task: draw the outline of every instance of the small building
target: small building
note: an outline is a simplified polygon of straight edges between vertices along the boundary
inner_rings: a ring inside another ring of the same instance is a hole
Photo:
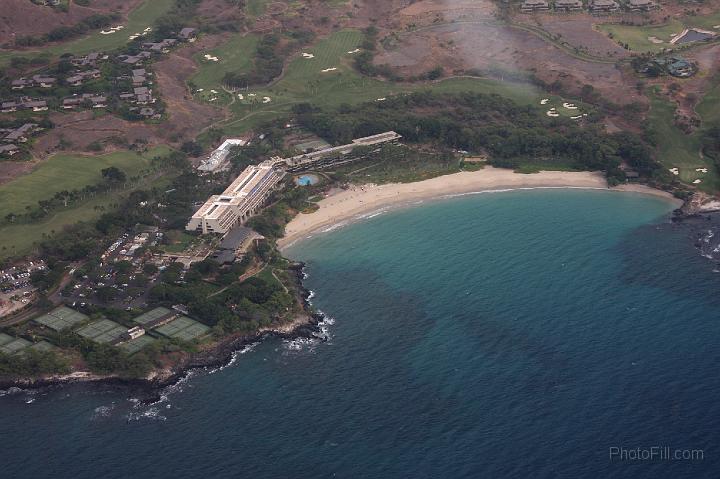
[[[213,172],[221,171],[229,166],[229,158],[232,148],[236,146],[242,146],[246,144],[246,141],[241,139],[227,139],[215,150],[211,153],[209,157],[198,166],[198,170],[202,172],[215,173]]]
[[[13,144],[8,144],[6,145],[0,145],[0,156],[9,157],[10,157],[16,154],[20,151],[19,147]]]
[[[32,80],[25,78],[18,78],[20,79],[13,80],[11,83],[11,89],[14,90],[19,90],[23,89],[27,87],[31,87],[35,84]]]
[[[609,13],[614,12],[619,10],[619,5],[616,1],[612,0],[591,0],[590,7],[590,11],[597,14],[604,13]]]
[[[129,340],[136,339],[144,335],[145,335],[146,332],[144,328],[140,326],[135,326],[135,327],[128,329],[128,330],[124,336],[123,339]]]
[[[676,77],[685,78],[692,76],[696,71],[695,65],[688,61],[684,59],[674,59],[676,60],[667,65],[667,70],[669,74]]]
[[[242,226],[236,226],[227,232],[223,238],[217,250],[210,257],[221,265],[233,263],[236,259],[244,256],[253,244],[265,239],[264,237],[250,228]]]
[[[65,80],[68,85],[76,87],[82,85],[86,81],[91,79],[95,79],[100,78],[101,74],[100,70],[92,69],[92,70],[77,72]]]
[[[22,143],[27,142],[29,134],[33,131],[39,125],[32,123],[26,123],[10,132],[4,137],[2,141],[8,143]]]
[[[575,12],[583,10],[583,4],[581,0],[556,0],[554,6],[556,11],[565,12]]]
[[[181,40],[188,41],[197,37],[197,29],[187,27],[182,29],[179,33],[179,36]]]
[[[42,88],[49,88],[53,87],[57,83],[57,79],[53,77],[42,75],[36,75],[32,77],[33,85],[38,86]]]
[[[628,10],[633,11],[650,11],[659,8],[659,6],[651,0],[627,0],[627,6]]]
[[[549,11],[549,3],[545,0],[524,0],[520,8],[521,12],[526,13],[538,12]]]

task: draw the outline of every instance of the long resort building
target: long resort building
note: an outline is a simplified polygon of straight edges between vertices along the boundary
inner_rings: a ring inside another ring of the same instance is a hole
[[[221,195],[214,195],[193,215],[186,227],[187,231],[197,231],[204,234],[213,233],[219,233],[224,234],[237,224],[242,224],[251,216],[257,213],[263,205],[274,188],[285,175],[284,171],[276,168],[269,162],[265,162],[259,165],[247,167]]]

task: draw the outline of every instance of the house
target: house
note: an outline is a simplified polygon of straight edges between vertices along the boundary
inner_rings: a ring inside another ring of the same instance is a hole
[[[13,80],[11,83],[11,89],[15,90],[19,90],[23,89],[27,87],[31,87],[35,84],[34,83],[31,79],[22,78],[18,78],[20,79]]]
[[[670,75],[683,78],[690,77],[696,72],[695,65],[682,58],[675,58],[672,62],[667,65],[667,70]]]
[[[194,28],[185,27],[187,28],[180,29],[182,30],[179,32],[179,36],[181,40],[188,41],[197,37],[197,30]]]
[[[33,123],[26,123],[8,133],[2,140],[3,142],[10,143],[22,143],[27,142],[29,136],[32,131],[36,129],[38,125]]]
[[[148,74],[145,69],[132,69],[132,82],[134,87],[140,86],[146,83]]]
[[[151,53],[146,51],[138,53],[137,55],[128,55],[124,54],[117,57],[117,59],[123,63],[133,65],[140,63],[151,57]]]
[[[38,86],[42,88],[50,88],[56,85],[57,79],[53,77],[41,75],[36,75],[32,77],[33,86]]]
[[[71,86],[77,87],[82,85],[86,81],[90,79],[95,79],[100,78],[101,74],[100,70],[92,69],[93,70],[75,72],[75,74],[71,76],[66,79],[66,83]]]
[[[649,11],[660,7],[651,0],[628,0],[627,5],[628,10],[633,11]]]
[[[160,42],[147,42],[143,43],[141,47],[145,50],[148,50],[154,53],[167,53],[171,47],[175,46],[179,42],[175,39],[165,39]]]
[[[613,0],[591,0],[590,7],[590,11],[593,13],[608,13],[617,11],[619,8],[619,4]]]
[[[83,100],[82,101],[82,97],[77,96],[73,96],[73,97],[63,99],[62,106],[63,109],[73,109],[77,106],[81,105]]]
[[[583,8],[583,4],[581,0],[556,0],[554,5],[556,11],[566,12],[570,12],[581,11]]]
[[[48,110],[47,102],[44,100],[31,100],[23,103],[23,107],[26,109],[31,109],[35,112],[44,111]]]
[[[521,12],[526,13],[536,12],[549,11],[549,5],[546,0],[524,0],[520,8]]]
[[[78,67],[90,66],[94,67],[100,61],[109,59],[108,55],[104,55],[100,53],[94,52],[81,57],[73,57],[70,61],[72,64]]]
[[[13,144],[9,144],[7,145],[0,145],[0,156],[4,156],[9,157],[14,155],[20,151],[19,147]]]
[[[8,102],[2,102],[0,105],[0,112],[4,113],[8,113],[17,111],[17,110],[20,105],[21,104],[15,101],[10,101]]]

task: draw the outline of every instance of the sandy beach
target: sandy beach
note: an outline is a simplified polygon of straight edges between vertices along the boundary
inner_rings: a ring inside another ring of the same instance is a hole
[[[421,200],[473,192],[529,188],[571,188],[608,189],[607,182],[603,174],[599,172],[569,172],[547,171],[531,174],[520,174],[507,169],[488,167],[474,172],[462,172],[413,183],[355,186],[349,189],[332,191],[329,195],[318,203],[319,209],[311,214],[299,214],[286,227],[286,236],[278,241],[278,246],[282,249],[320,229],[387,207],[399,206]],[[642,185],[623,185],[612,189],[612,191],[634,192],[662,197],[675,202],[678,207],[683,203],[668,193]]]

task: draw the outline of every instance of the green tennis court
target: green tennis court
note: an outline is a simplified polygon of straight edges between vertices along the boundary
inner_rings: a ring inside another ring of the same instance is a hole
[[[108,319],[100,319],[102,320],[95,321],[80,329],[77,332],[80,336],[98,343],[110,343],[115,341],[120,338],[123,334],[127,332],[128,328],[122,326]]]
[[[55,331],[62,331],[88,319],[88,316],[74,310],[65,306],[61,306],[33,320],[33,321],[49,328]]]
[[[121,348],[131,355],[136,353],[155,342],[155,339],[149,336],[145,335],[138,338],[131,340],[120,345]]]
[[[163,319],[171,316],[175,314],[172,310],[163,307],[159,307],[144,313],[138,317],[134,318],[134,321],[144,326],[145,325],[154,323]]]
[[[30,341],[20,338],[11,338],[12,340],[0,346],[0,352],[10,355],[10,354],[14,354],[23,350],[31,345]]]
[[[156,331],[164,336],[175,339],[179,339],[185,341],[192,341],[208,333],[210,329],[209,327],[191,319],[185,316],[182,316],[154,330]]]

